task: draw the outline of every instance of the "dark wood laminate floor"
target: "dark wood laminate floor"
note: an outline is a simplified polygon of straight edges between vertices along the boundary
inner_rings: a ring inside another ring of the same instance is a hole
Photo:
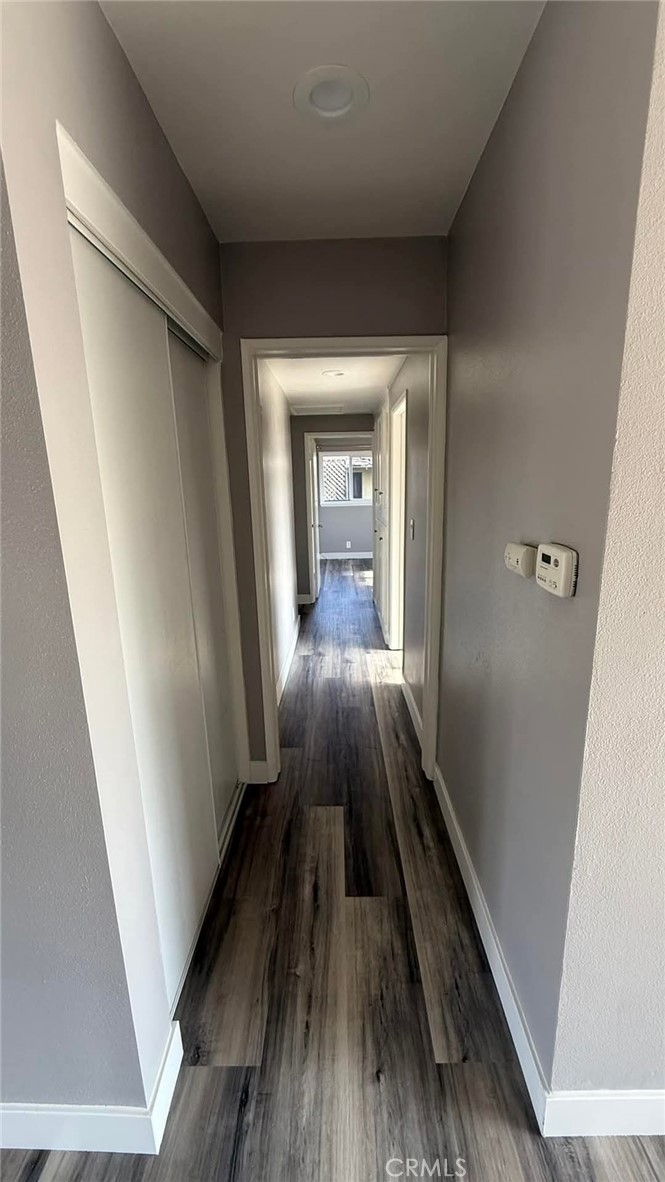
[[[655,1182],[665,1177],[663,1143],[653,1139],[543,1140],[539,1135],[432,786],[421,774],[416,738],[401,693],[397,660],[384,647],[372,601],[371,569],[367,562],[327,562],[320,600],[305,616],[291,674],[281,704],[282,773],[277,785],[248,788],[228,856],[217,884],[178,1010],[186,1053],[159,1157],[7,1152],[1,1156],[5,1182],[365,1182],[384,1179],[389,1158],[415,1158],[454,1171],[456,1158],[464,1159],[468,1182]]]

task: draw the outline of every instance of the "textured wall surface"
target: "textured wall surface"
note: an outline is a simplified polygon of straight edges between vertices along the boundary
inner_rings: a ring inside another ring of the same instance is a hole
[[[62,558],[4,181],[2,188],[2,382],[2,512],[2,988],[0,992],[2,1043],[2,1100],[41,1103],[143,1103],[143,1094],[112,892]]]
[[[222,313],[217,241],[187,181],[110,26],[97,3],[39,2],[28,4],[10,1],[3,4],[3,64],[5,96],[22,96],[26,126],[40,124],[54,137],[56,117],[62,124],[218,323]]]
[[[224,402],[236,543],[236,558],[240,597],[241,628],[251,757],[257,761],[265,757],[253,556],[250,541],[250,506],[240,351],[241,337],[310,337],[415,334],[438,334],[446,331],[446,244],[443,238],[413,238],[225,244],[221,248],[224,331]]]
[[[665,1088],[665,402],[665,235],[663,231],[665,215],[665,24],[662,7],[640,196],[603,570],[559,1013],[553,1084],[554,1088]]]
[[[374,417],[371,413],[361,415],[291,416],[291,438],[294,494],[294,519],[296,550],[298,593],[304,595],[309,594],[308,530],[306,495],[306,469],[304,453],[304,434],[318,432],[374,432]]]
[[[636,213],[655,30],[655,5],[620,3],[548,4],[453,226],[450,242],[449,376],[443,643],[438,759],[547,1080],[552,1067],[619,390]],[[576,598],[560,601],[504,569],[503,552],[507,541],[559,541],[580,551],[580,577]]]

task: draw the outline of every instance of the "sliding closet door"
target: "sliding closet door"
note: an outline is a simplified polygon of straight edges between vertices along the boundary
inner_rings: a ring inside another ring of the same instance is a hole
[[[223,828],[238,777],[233,724],[233,713],[222,585],[206,380],[206,368],[202,359],[176,336],[169,332],[169,343],[189,555],[191,584],[199,665],[206,721],[217,825],[220,832]]]
[[[167,326],[164,314],[86,239],[72,229],[72,249],[109,541],[168,995],[174,1000],[218,863],[210,771],[196,649],[170,374]]]

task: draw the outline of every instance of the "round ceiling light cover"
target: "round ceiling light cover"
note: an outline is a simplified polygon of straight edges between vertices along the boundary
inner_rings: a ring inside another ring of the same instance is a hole
[[[339,122],[348,118],[368,105],[369,99],[369,87],[365,79],[357,72],[345,66],[339,65],[327,65],[313,68],[306,73],[296,86],[293,95],[294,106],[300,113],[329,122]]]
[[[322,376],[334,378],[345,376],[345,371],[333,369],[329,369],[322,372]]]

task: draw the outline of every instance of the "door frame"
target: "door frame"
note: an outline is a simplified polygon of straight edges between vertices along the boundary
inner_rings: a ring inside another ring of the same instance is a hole
[[[404,603],[406,504],[406,424],[407,392],[406,388],[389,409],[389,575],[389,615],[388,630],[391,649],[403,649],[404,629]],[[398,420],[401,437],[401,459],[399,471],[397,470],[396,435]]]
[[[314,604],[318,598],[320,591],[320,546],[318,529],[319,525],[318,464],[315,434],[307,432],[304,436],[305,466],[306,480],[306,508],[308,527],[307,539],[308,545],[308,576],[309,590],[308,594],[298,596],[299,603]],[[316,486],[312,483],[313,460],[316,459]]]
[[[316,507],[316,523],[318,527],[321,504],[320,499],[320,474],[317,455],[317,482],[314,501],[308,478],[306,482],[307,508],[308,519],[311,525],[308,536],[309,595],[298,598],[300,602],[315,603],[320,591],[320,536],[317,529],[317,541],[315,546],[313,512]],[[323,439],[333,441],[351,441],[357,438],[359,450],[368,446],[366,441],[372,433],[368,431],[362,432],[355,431],[339,432],[323,431],[325,432],[304,432],[305,462],[308,466],[312,450],[316,453],[316,439]],[[318,550],[319,565],[318,569],[318,585],[316,585],[317,577],[315,573],[315,550]]]
[[[242,653],[240,641],[240,618],[234,543],[234,535],[222,393],[223,336],[220,329],[182,279],[92,166],[65,129],[56,124],[57,138],[62,173],[67,220],[165,312],[174,326],[179,327],[199,346],[200,355],[206,364],[206,389],[211,431],[211,450],[222,592],[227,623],[235,741],[239,782],[249,782],[249,747]]]
[[[95,170],[64,128],[57,124],[57,139],[62,173],[67,221],[119,269],[167,315],[170,328],[195,350],[205,363],[206,399],[210,425],[211,456],[221,590],[226,621],[234,739],[238,778],[241,784],[249,781],[249,749],[240,630],[240,622],[226,438],[223,410],[221,370],[223,353],[222,332],[186,284]],[[218,827],[228,819],[216,818]]]
[[[351,357],[383,355],[426,354],[429,358],[428,515],[426,573],[425,666],[424,673],[422,759],[423,769],[430,780],[434,774],[438,722],[444,493],[447,341],[444,335],[428,336],[397,335],[380,337],[244,338],[240,340],[247,444],[259,647],[266,758],[265,779],[270,783],[279,776],[280,758],[277,702],[272,653],[272,627],[269,582],[265,497],[261,451],[258,361],[279,358],[330,356]]]

